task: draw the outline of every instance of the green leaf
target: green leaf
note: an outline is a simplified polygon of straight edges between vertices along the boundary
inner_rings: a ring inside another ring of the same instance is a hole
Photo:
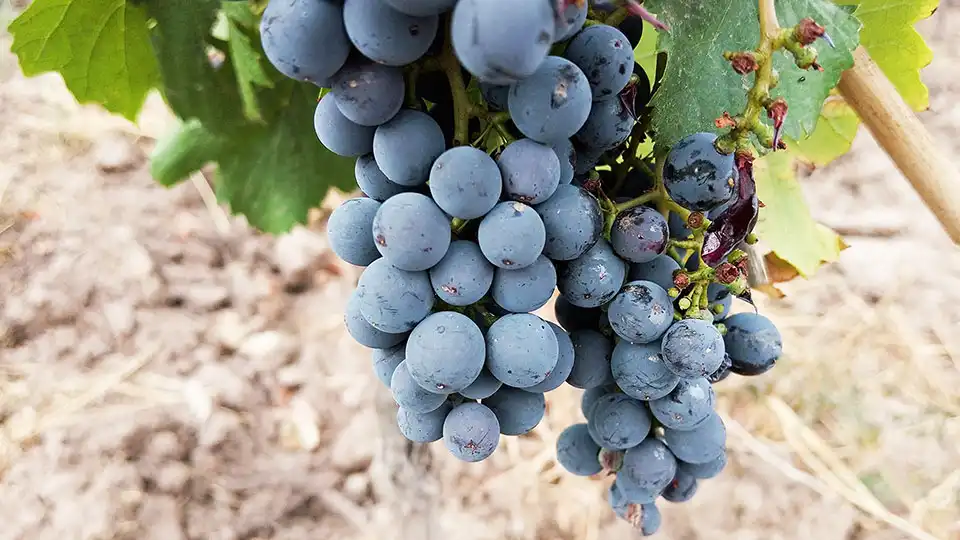
[[[108,110],[134,121],[149,91],[158,81],[157,64],[149,44],[146,13],[142,6],[123,0],[36,0],[10,24],[9,29],[14,38],[11,50],[18,56],[21,69],[27,77],[54,70],[59,72],[71,93],[81,103],[99,103]]]
[[[150,172],[159,183],[167,187],[172,186],[184,180],[207,164],[217,159],[226,147],[226,140],[208,131],[197,119],[191,119],[181,125],[167,137],[159,141],[151,157]]]
[[[838,97],[831,97],[825,102],[816,128],[809,137],[801,141],[788,141],[788,150],[804,160],[818,166],[826,165],[842,155],[848,152],[858,131],[860,121],[855,111],[843,100]]]
[[[836,261],[842,249],[846,247],[841,238],[834,232],[813,219],[805,202],[801,187],[796,177],[796,161],[788,152],[775,152],[765,156],[755,162],[755,173],[759,198],[766,205],[761,210],[755,232],[773,251],[779,258],[793,266],[799,274],[805,277],[812,275],[823,263]]]
[[[746,90],[752,85],[753,75],[742,77],[734,72],[722,55],[726,51],[753,50],[760,36],[756,0],[705,1],[701,0],[647,0],[646,5],[671,27],[670,33],[661,33],[659,47],[668,54],[667,68],[661,88],[651,101],[654,111],[652,122],[657,144],[671,145],[688,134],[701,131],[718,131],[713,122],[725,112],[735,115],[742,111],[746,102]],[[853,64],[851,51],[857,46],[858,22],[838,6],[823,0],[780,0],[776,4],[780,24],[784,27],[792,26],[805,17],[810,17],[827,27],[837,49],[822,45],[817,46],[824,71],[800,70],[787,53],[776,53],[774,65],[780,76],[780,85],[771,93],[785,98],[790,107],[783,133],[797,140],[813,131],[825,98],[838,81],[841,72]]]
[[[259,49],[245,32],[250,27],[256,28],[256,16],[252,13],[248,4],[236,2],[223,2],[223,9],[226,19],[230,57],[234,66],[243,104],[243,109],[245,117],[251,120],[258,121],[262,120],[256,95],[255,87],[269,88],[273,87],[273,82],[267,74],[261,63],[263,56]]]
[[[933,59],[932,52],[914,26],[917,22],[928,17],[937,9],[938,0],[838,0],[838,4],[859,4],[856,15],[863,25],[860,34],[861,43],[911,107],[919,112],[929,107],[929,91],[920,78],[920,70],[928,65]]]

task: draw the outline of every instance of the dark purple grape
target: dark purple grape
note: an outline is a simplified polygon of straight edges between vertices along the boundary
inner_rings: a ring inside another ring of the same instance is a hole
[[[732,361],[729,354],[725,354],[722,362],[719,368],[713,372],[713,373],[706,377],[711,384],[715,384],[726,379],[731,374]]]
[[[622,258],[633,263],[645,263],[653,260],[665,251],[669,236],[668,225],[662,214],[654,209],[643,206],[639,206],[619,213],[615,219],[610,238],[614,251]]]
[[[715,147],[716,135],[704,132],[690,135],[679,141],[673,146],[664,163],[663,176],[664,186],[672,199],[687,209],[701,211],[707,211],[731,199],[735,193],[735,169],[734,156],[720,153]]]
[[[698,485],[697,479],[680,468],[678,468],[676,476],[673,480],[664,490],[662,494],[663,498],[670,502],[677,503],[687,502],[695,495]]]

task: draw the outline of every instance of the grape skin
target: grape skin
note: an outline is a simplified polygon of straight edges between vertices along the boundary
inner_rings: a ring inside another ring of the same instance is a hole
[[[377,126],[388,121],[398,113],[402,106],[405,94],[405,87],[402,69],[369,62],[347,64],[332,79],[332,94],[340,111],[350,120],[362,126]]]
[[[401,344],[387,349],[376,349],[371,353],[374,372],[378,379],[388,388],[391,386],[391,380],[398,365],[405,360],[405,344]]]
[[[485,367],[480,373],[476,380],[468,387],[459,391],[460,395],[468,399],[481,400],[487,398],[497,392],[503,385],[501,381],[497,380]]]
[[[654,209],[643,206],[639,206],[619,213],[616,218],[611,233],[611,244],[618,255],[622,258],[632,263],[647,263],[662,255],[666,248],[669,235],[667,222],[662,215]]]
[[[598,330],[601,313],[600,308],[581,308],[572,304],[560,295],[556,300],[554,305],[555,315],[560,325],[569,332],[584,329]]]
[[[717,413],[713,413],[691,430],[682,431],[668,429],[664,429],[664,441],[670,450],[677,459],[692,464],[706,464],[712,462],[725,452],[726,431],[722,421]]]
[[[733,302],[733,296],[727,287],[718,283],[711,283],[708,287],[707,291],[711,309],[718,306],[722,308],[720,312],[715,314],[715,321],[722,321],[729,316]]]
[[[560,174],[559,185],[571,184],[574,176],[577,157],[572,141],[569,139],[560,139],[550,144],[552,148],[558,157],[560,165]]]
[[[340,111],[333,96],[328,93],[317,105],[314,118],[314,127],[318,138],[325,148],[340,156],[347,157],[357,157],[369,153],[373,150],[374,133],[375,128],[359,125],[346,118]]]
[[[688,430],[695,427],[713,413],[716,397],[713,388],[705,378],[681,379],[675,389],[668,396],[649,402],[649,408],[655,418],[666,428],[678,430]]]
[[[446,148],[445,138],[440,127],[433,118],[423,112],[411,110],[402,110],[388,122],[376,128],[372,143],[372,150],[378,165],[385,176],[393,182],[405,186],[417,186],[426,182],[433,164]]]
[[[508,198],[527,204],[534,205],[546,201],[556,190],[560,180],[560,161],[553,149],[530,139],[520,139],[509,144],[501,153],[497,161],[503,180],[503,190]]]
[[[569,425],[558,437],[556,454],[557,460],[563,468],[572,474],[579,476],[591,476],[602,471],[598,456],[600,448],[589,434],[587,423]]]
[[[613,98],[594,102],[587,119],[575,135],[576,140],[586,148],[598,151],[612,150],[627,140],[636,122],[634,118],[619,98]]]
[[[662,339],[661,350],[666,366],[678,376],[688,378],[706,377],[711,374],[722,364],[725,352],[724,339],[712,324],[698,319],[686,319],[676,322],[667,330]]]
[[[508,100],[510,89],[510,85],[498,85],[484,82],[480,82],[478,85],[483,97],[487,104],[489,109],[493,111],[506,111],[508,106]]]
[[[636,345],[623,340],[618,343],[613,351],[611,361],[611,371],[614,379],[623,392],[627,395],[640,400],[649,401],[662,398],[670,393],[679,384],[679,379],[664,363],[660,350],[660,344],[655,342],[650,344]]]
[[[566,41],[578,33],[583,27],[586,21],[588,14],[588,3],[584,2],[579,6],[575,3],[570,3],[566,5],[562,13],[558,13],[555,22],[554,41],[559,42]]]
[[[725,467],[727,462],[727,454],[724,452],[717,457],[704,463],[698,464],[689,463],[682,461],[678,461],[678,472],[682,471],[686,474],[698,479],[708,479],[713,478],[720,474]]]
[[[572,332],[570,336],[574,348],[575,356],[573,369],[567,379],[567,383],[574,387],[586,390],[612,383],[613,381],[610,369],[610,361],[613,345],[607,337],[597,331],[584,329]]]
[[[546,304],[552,296],[556,286],[557,276],[554,266],[545,256],[541,255],[534,264],[521,269],[509,270],[499,268],[495,269],[492,285],[490,290],[493,300],[501,307],[511,312],[518,313],[525,313],[535,311]]]
[[[403,13],[414,16],[424,16],[437,15],[450,10],[455,6],[457,0],[383,0],[386,4]]]
[[[517,436],[530,432],[539,424],[545,414],[545,399],[543,394],[512,388],[508,386],[502,386],[498,391],[488,398],[481,401],[496,415],[500,428],[500,433],[504,435]]]
[[[582,414],[585,418],[589,418],[592,408],[600,398],[615,391],[615,388],[608,386],[597,386],[586,390],[582,393],[580,406]]]
[[[665,500],[675,503],[682,503],[691,500],[697,491],[698,483],[696,478],[685,473],[682,468],[678,467],[677,474],[673,481],[664,489],[662,495]]]
[[[498,202],[503,188],[501,169],[495,161],[483,151],[467,146],[461,146],[445,151],[434,163],[429,174],[429,190],[436,204],[445,212],[454,217],[467,220],[481,217],[488,213]]]
[[[437,409],[447,400],[445,395],[430,392],[421,387],[412,377],[409,372],[406,360],[397,367],[392,376],[390,388],[396,402],[400,407],[417,414],[423,414]]]
[[[591,95],[588,81],[580,69],[570,61],[560,57],[548,56],[533,75],[513,85],[508,98],[508,109],[512,120],[521,133],[531,139],[546,144],[570,138],[582,128],[591,112]]]
[[[608,302],[615,297],[623,284],[626,276],[626,264],[616,256],[609,244],[601,238],[585,253],[578,258],[563,265],[558,270],[558,290],[571,303],[580,307],[598,307]]]
[[[312,0],[275,0],[268,3],[261,20],[260,28],[261,42],[265,54],[273,66],[288,78],[312,83],[321,86],[343,66],[351,49],[343,24],[343,9],[338,3]]]
[[[663,173],[664,185],[670,197],[683,206],[691,210],[708,211],[728,201],[733,197],[735,189],[735,166],[733,154],[728,155],[720,154],[714,146],[716,135],[709,133],[695,133],[677,142],[672,148],[665,161]]]
[[[600,238],[603,227],[603,218],[598,201],[594,196],[579,187],[571,185],[560,185],[549,199],[535,207],[543,222],[545,230],[545,244],[543,252],[549,258],[559,261],[567,261],[577,259],[595,245]]]
[[[440,440],[443,435],[443,427],[445,419],[452,409],[451,405],[445,402],[439,408],[424,414],[419,414],[400,407],[397,413],[397,424],[402,435],[410,441],[418,443],[430,443]]]
[[[545,228],[542,220],[532,208],[519,202],[500,202],[481,221],[477,235],[479,245],[485,257],[495,266],[506,269],[520,269],[532,265],[542,253],[545,242]]]
[[[773,367],[782,352],[782,339],[779,332],[773,323],[766,317],[752,313],[739,313],[726,319],[724,323],[727,328],[727,333],[723,340],[732,361],[731,371],[740,375],[753,376],[764,373]]]
[[[498,421],[495,414],[487,407],[479,403],[467,402],[456,407],[445,418],[442,429],[444,445],[457,458],[466,462],[476,462],[481,461],[493,454],[499,443],[500,430]]]
[[[559,358],[559,343],[554,333],[545,321],[534,314],[510,314],[503,316],[493,323],[487,331],[486,339],[487,353],[487,367],[494,376],[506,385],[518,388],[529,388],[544,381],[557,365]]]
[[[451,243],[443,259],[429,271],[430,280],[435,293],[443,301],[454,306],[467,306],[480,301],[489,291],[494,278],[494,267],[486,260],[477,244],[464,240],[459,240]]]
[[[356,292],[359,299],[359,308],[363,318],[376,328],[382,331],[392,333],[403,333],[411,330],[430,313],[435,301],[427,272],[410,272],[393,267],[386,259],[382,258],[370,264],[360,276]]]
[[[426,53],[437,34],[439,23],[438,16],[416,17],[402,13],[385,4],[382,0],[345,0],[343,10],[343,19],[347,35],[356,49],[372,61],[390,66],[403,66],[414,62]]]
[[[653,536],[659,529],[662,518],[659,510],[654,503],[639,504],[628,501],[616,481],[611,485],[608,497],[608,502],[618,517],[628,522],[644,536]]]
[[[643,404],[621,393],[616,393],[603,396],[596,401],[591,409],[588,424],[591,435],[602,448],[618,450],[625,450],[641,443],[649,433],[652,424],[650,416]]]
[[[483,334],[474,322],[464,315],[456,312],[448,311],[431,314],[415,327],[408,338],[405,352],[406,362],[412,378],[425,389],[434,393],[446,394],[458,392],[468,387],[476,380],[484,366],[486,350]]]
[[[667,255],[660,255],[649,262],[631,265],[629,276],[629,281],[649,281],[657,284],[665,290],[676,287],[673,281],[673,273],[680,269],[680,265],[671,257]]]
[[[395,333],[390,333],[379,330],[369,323],[362,315],[360,309],[360,296],[356,291],[351,296],[347,304],[344,317],[345,327],[353,339],[365,347],[376,349],[386,349],[396,346],[404,341],[407,336],[407,332]],[[389,381],[384,383],[389,387]]]
[[[380,203],[368,198],[354,198],[346,201],[332,212],[328,220],[327,233],[331,248],[338,257],[348,263],[357,266],[366,266],[381,257],[370,233],[372,229],[375,216],[380,208]]]
[[[392,182],[383,174],[376,163],[372,154],[367,154],[358,158],[355,165],[355,176],[357,184],[361,191],[371,199],[382,202],[395,195],[405,192],[408,188]]]
[[[451,23],[452,44],[456,55],[462,65],[481,81],[501,85],[510,84],[531,76],[543,62],[553,41],[554,13],[548,1],[485,0],[459,0],[453,12]]]
[[[624,454],[622,467],[618,473],[616,482],[628,500],[639,504],[652,503],[675,476],[677,468],[677,461],[666,445],[658,439],[647,438],[640,444],[627,450]]]
[[[632,343],[649,343],[660,338],[673,323],[674,310],[672,301],[666,291],[657,284],[647,281],[635,281],[627,284],[610,304],[607,312],[611,327],[620,337]]]
[[[530,387],[523,389],[528,392],[546,393],[560,387],[567,378],[572,370],[574,362],[574,351],[572,342],[569,336],[564,330],[554,323],[547,321],[547,323],[554,332],[558,342],[558,357],[557,364],[544,381]]]
[[[571,40],[564,55],[581,69],[590,83],[594,102],[615,97],[628,83],[633,72],[634,58],[633,48],[625,35],[617,28],[603,24],[597,24],[584,29]]]
[[[381,204],[372,222],[372,237],[379,252],[394,266],[403,270],[412,271],[426,270],[437,264],[447,252],[451,239],[450,223],[440,208],[427,196],[416,193],[403,193],[392,197]]]

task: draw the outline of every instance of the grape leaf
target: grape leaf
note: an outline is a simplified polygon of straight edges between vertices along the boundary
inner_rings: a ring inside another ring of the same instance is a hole
[[[257,121],[262,120],[256,96],[255,87],[269,88],[273,86],[273,82],[268,76],[261,63],[263,56],[262,52],[252,39],[245,32],[251,28],[255,30],[257,26],[257,19],[247,3],[223,2],[222,9],[226,17],[227,35],[230,57],[234,66],[238,85],[240,90],[245,118]]]
[[[164,186],[170,187],[184,180],[210,162],[215,160],[226,148],[226,139],[209,131],[197,119],[191,119],[178,126],[175,130],[159,141],[151,156],[150,165],[151,174],[157,182]]]
[[[860,121],[855,111],[841,98],[833,96],[825,101],[816,129],[807,138],[800,141],[788,141],[788,150],[805,161],[818,166],[826,165],[847,152],[850,148],[859,128]]]
[[[807,277],[815,272],[823,263],[836,261],[840,253],[846,246],[837,234],[814,220],[805,202],[801,187],[796,177],[796,162],[794,156],[786,152],[777,152],[766,155],[755,163],[755,174],[758,196],[765,206],[761,210],[755,232],[773,251],[779,258],[793,266],[801,276]]]
[[[841,5],[859,5],[855,13],[863,25],[860,34],[861,43],[908,104],[919,112],[929,107],[929,93],[918,72],[932,61],[933,54],[913,25],[930,16],[938,7],[938,0],[915,0],[907,2],[900,0],[836,0]]]
[[[634,51],[634,56],[637,63],[641,65],[651,82],[655,81],[658,49],[657,47],[658,37],[657,30],[644,20],[643,25],[643,32],[640,40]]]
[[[36,0],[8,26],[14,39],[10,50],[18,56],[21,69],[27,77],[54,70],[59,72],[71,93],[81,103],[99,103],[108,110],[134,122],[149,91],[158,81],[158,67],[149,44],[146,14],[142,6],[123,0]]]
[[[713,122],[725,112],[737,115],[746,104],[746,91],[752,83],[752,74],[746,77],[736,74],[722,56],[725,51],[750,50],[757,46],[759,31],[757,4],[755,0],[704,1],[700,0],[647,0],[646,5],[671,27],[671,31],[660,35],[659,48],[667,53],[668,60],[662,86],[651,102],[654,110],[652,122],[657,144],[671,145],[688,134],[701,131],[718,131]],[[853,61],[851,51],[857,46],[859,22],[842,8],[824,0],[780,0],[775,4],[782,27],[792,26],[807,16],[826,26],[836,46],[835,50],[822,43],[817,46],[824,71],[800,70],[787,53],[776,53],[773,63],[780,76],[780,84],[771,94],[787,99],[789,107],[784,129],[786,135],[798,140],[813,131],[824,99],[836,84],[842,71],[850,67]]]

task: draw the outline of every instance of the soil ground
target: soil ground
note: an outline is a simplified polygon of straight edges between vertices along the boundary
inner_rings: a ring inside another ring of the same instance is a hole
[[[340,315],[359,272],[336,261],[326,243],[322,218],[279,239],[263,236],[205,204],[202,179],[167,190],[151,182],[145,162],[153,140],[171,125],[161,105],[152,102],[138,128],[73,101],[55,75],[25,80],[9,53],[0,54],[0,524],[1,540],[103,540],[498,539],[617,539],[635,536],[627,525],[612,519],[604,499],[609,479],[573,478],[552,461],[556,434],[579,418],[579,393],[567,388],[548,395],[548,417],[531,435],[503,440],[495,457],[479,466],[459,464],[440,447],[423,448],[403,442],[393,425],[393,404],[371,373],[368,354],[344,333]],[[786,354],[776,371],[755,380],[729,380],[720,386],[721,408],[728,422],[731,464],[720,478],[704,482],[691,504],[663,504],[662,539],[771,539],[864,540],[960,537],[960,255],[888,159],[864,131],[849,155],[802,180],[815,217],[845,233],[851,245],[839,263],[784,287],[789,297],[760,303],[785,334]],[[949,153],[960,153],[960,43],[956,39],[960,5],[946,1],[934,18],[920,26],[936,52],[935,63],[924,72],[933,105],[921,118]]]

